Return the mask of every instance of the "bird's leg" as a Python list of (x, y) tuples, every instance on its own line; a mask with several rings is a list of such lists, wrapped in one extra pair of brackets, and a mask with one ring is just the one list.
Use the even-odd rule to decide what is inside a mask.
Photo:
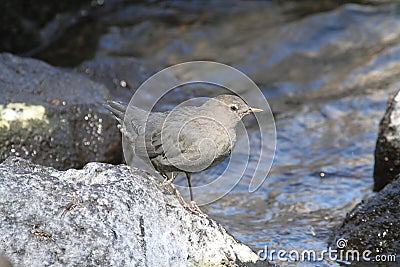
[(180, 204), (186, 209), (192, 213), (198, 215), (202, 217), (207, 217), (207, 215), (203, 213), (197, 205), (193, 200), (193, 195), (191, 187), (190, 176), (190, 174), (186, 174), (189, 175), (188, 181), (190, 190), (191, 201), (190, 204), (187, 204), (184, 199), (180, 193), (176, 188), (173, 183), (173, 182), (177, 175), (177, 173), (172, 173), (171, 178), (168, 177), (165, 173), (161, 173), (161, 174), (164, 179), (163, 185), (167, 188), (167, 190), (176, 196)]
[(167, 186), (168, 191), (169, 191), (174, 194), (177, 198), (180, 204), (184, 207), (188, 206), (187, 205), (185, 201), (179, 192), (174, 185), (173, 182), (177, 176), (178, 173), (176, 173), (172, 172), (171, 177), (170, 179), (165, 173), (161, 173), (161, 174), (164, 178), (164, 182), (163, 183), (166, 188)]
[(191, 212), (191, 213), (205, 218), (208, 217), (207, 214), (203, 213), (201, 209), (198, 206), (195, 201), (190, 201), (190, 203), (188, 204), (183, 205), (184, 208)]
[(193, 195), (191, 183), (191, 173), (186, 173), (186, 175), (187, 179), (190, 192), (190, 198), (191, 202), (192, 202), (194, 198), (193, 199)]
[(164, 181), (167, 181), (169, 178), (166, 173), (160, 173), (161, 175), (164, 179)]
[(194, 201), (192, 189), (191, 182), (191, 173), (186, 172), (186, 175), (188, 183), (190, 194), (190, 203), (188, 206), (187, 203), (184, 207), (188, 210), (194, 214), (201, 215), (207, 217), (200, 209), (197, 205), (195, 201)]
[(188, 205), (185, 201), (180, 193), (176, 188), (173, 183), (169, 183), (171, 184), (167, 184), (167, 185), (175, 196), (176, 196), (179, 202), (182, 206), (186, 208)]
[(171, 178), (170, 178), (164, 173), (160, 174), (164, 177), (164, 184), (172, 184), (176, 177), (177, 177), (178, 173), (171, 172)]

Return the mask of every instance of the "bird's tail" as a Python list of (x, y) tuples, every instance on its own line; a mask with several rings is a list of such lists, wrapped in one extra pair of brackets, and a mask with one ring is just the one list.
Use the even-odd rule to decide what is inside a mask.
[(124, 104), (119, 102), (113, 101), (107, 101), (104, 105), (108, 110), (112, 112), (118, 121), (122, 126), (124, 118), (124, 117), (127, 107), (128, 106)]
[(137, 107), (133, 106), (128, 106), (122, 103), (114, 101), (107, 101), (105, 107), (110, 111), (111, 111), (118, 121), (120, 130), (124, 134), (130, 136), (135, 133), (139, 134), (143, 132), (145, 123), (149, 113)]

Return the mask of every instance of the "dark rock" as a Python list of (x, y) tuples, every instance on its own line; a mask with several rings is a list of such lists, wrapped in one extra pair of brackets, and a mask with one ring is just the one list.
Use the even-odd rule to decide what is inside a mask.
[(13, 157), (8, 159), (0, 165), (0, 242), (3, 253), (17, 266), (39, 266), (60, 265), (83, 266), (219, 266), (223, 263), (255, 261), (259, 258), (250, 248), (240, 243), (227, 233), (223, 227), (212, 220), (194, 215), (183, 208), (174, 195), (162, 193), (167, 192), (155, 178), (137, 169), (130, 169), (125, 165), (115, 166), (102, 163), (89, 163), (81, 170), (58, 171), (52, 168), (33, 164), (20, 158)]
[(333, 231), (329, 244), (332, 249), (338, 249), (337, 241), (344, 238), (346, 244), (343, 251), (357, 250), (361, 253), (367, 250), (371, 251), (370, 258), (380, 255), (397, 255), (397, 263), (400, 259), (398, 253), (400, 250), (400, 185), (400, 180), (396, 180), (387, 186), (376, 195), (358, 204), (346, 217), (342, 224)]
[(374, 179), (374, 191), (378, 191), (385, 187), (389, 183), (396, 178), (396, 177), (400, 172), (400, 99), (400, 91), (398, 91), (389, 98), (386, 109), (386, 112), (379, 125), (379, 132), (376, 144), (375, 152)]
[(149, 66), (142, 60), (139, 60), (132, 57), (124, 57), (102, 56), (100, 55), (91, 60), (83, 62), (80, 66), (75, 69), (78, 71), (84, 73), (90, 77), (94, 81), (104, 84), (110, 91), (113, 99), (128, 102), (137, 88), (148, 78), (153, 74), (150, 70)]
[[(6, 51), (16, 53), (24, 52), (34, 48), (39, 45), (45, 40), (44, 36), (41, 36), (41, 30), (44, 25), (56, 17), (57, 14), (62, 12), (66, 13), (75, 11), (85, 4), (89, 4), (92, 0), (51, 1), (53, 0), (34, 1), (30, 0), (4, 0), (0, 2), (0, 38), (2, 41), (0, 44), (0, 51)], [(52, 37), (46, 36), (48, 38)]]
[(114, 163), (121, 161), (121, 139), (114, 118), (101, 106), (109, 96), (109, 92), (104, 86), (94, 82), (84, 76), (53, 67), (43, 62), (37, 60), (17, 57), (10, 54), (0, 54), (0, 87), (2, 94), (0, 101), (0, 159), (3, 160), (9, 156), (14, 155), (29, 159), (37, 163), (62, 169), (82, 167), (86, 163), (92, 161), (101, 161)]

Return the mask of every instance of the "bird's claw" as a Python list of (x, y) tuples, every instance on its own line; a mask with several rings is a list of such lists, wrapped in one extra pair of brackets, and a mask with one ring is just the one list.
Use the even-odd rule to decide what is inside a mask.
[(202, 212), (198, 206), (195, 201), (191, 201), (188, 205), (185, 201), (179, 192), (176, 188), (173, 183), (174, 179), (175, 178), (171, 179), (166, 178), (163, 182), (163, 186), (170, 192), (176, 196), (180, 204), (187, 210), (193, 214), (197, 215), (204, 218), (207, 218), (208, 216)]
[(168, 187), (170, 187), (173, 182), (173, 180), (171, 179), (164, 179), (163, 184), (163, 186)]
[(192, 201), (188, 204), (184, 205), (184, 208), (191, 212), (192, 213), (201, 217), (205, 218), (209, 217), (204, 213), (203, 213), (196, 203), (195, 201)]
[(166, 186), (171, 186), (171, 185), (174, 181), (177, 176), (177, 173), (173, 173), (172, 171), (171, 177), (169, 177), (165, 174), (162, 174), (162, 175), (164, 178), (163, 185)]

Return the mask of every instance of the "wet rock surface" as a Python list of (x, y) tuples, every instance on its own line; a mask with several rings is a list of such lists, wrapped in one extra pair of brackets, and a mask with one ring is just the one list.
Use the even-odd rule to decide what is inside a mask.
[[(400, 249), (400, 212), (399, 208), (400, 204), (400, 180), (396, 180), (387, 186), (376, 195), (369, 198), (359, 204), (351, 211), (347, 215), (343, 223), (334, 230), (330, 242), (331, 249), (338, 249), (338, 240), (345, 238), (346, 242), (343, 251), (356, 250), (361, 254), (367, 250), (372, 252), (368, 255), (372, 261), (377, 255), (382, 256), (393, 255), (397, 257), (395, 261), (398, 262), (400, 259), (399, 253)], [(399, 266), (392, 260), (387, 262), (385, 266)]]
[(131, 170), (125, 165), (115, 166), (102, 163), (90, 163), (81, 170), (58, 171), (52, 168), (33, 164), (20, 158), (13, 157), (8, 159), (0, 165), (1, 182), (0, 187), (0, 240), (2, 253), (16, 266), (78, 265), (119, 266), (222, 266), (222, 262), (228, 265), (235, 263), (255, 262), (258, 258), (248, 247), (238, 242), (214, 221), (194, 215), (183, 208), (174, 196), (168, 193), (155, 178), (137, 169)]
[(20, 156), (38, 163), (60, 169), (75, 168), (81, 167), (86, 163), (92, 161), (117, 162), (121, 160), (121, 152), (120, 135), (116, 127), (114, 118), (101, 106), (109, 96), (109, 91), (103, 85), (93, 82), (83, 75), (56, 68), (38, 60), (19, 57), (4, 53), (0, 55), (0, 86), (1, 90), (0, 109), (0, 159), (3, 160), (11, 155)]
[(386, 109), (386, 112), (379, 125), (379, 132), (376, 144), (375, 154), (374, 177), (374, 191), (378, 191), (385, 187), (389, 183), (396, 178), (400, 172), (400, 91), (398, 91), (389, 98)]

